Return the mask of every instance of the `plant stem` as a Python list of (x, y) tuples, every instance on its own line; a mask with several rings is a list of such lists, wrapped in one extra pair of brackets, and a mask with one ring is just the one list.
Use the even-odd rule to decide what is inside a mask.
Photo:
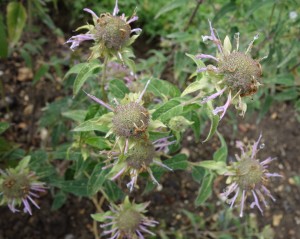
[(194, 18), (195, 17), (198, 10), (200, 6), (203, 2), (205, 0), (197, 0), (197, 4), (196, 7), (195, 7), (193, 12), (187, 24), (184, 29), (185, 30), (187, 30), (189, 26), (192, 22)]
[(105, 56), (102, 70), (102, 75), (100, 84), (101, 86), (102, 96), (104, 101), (107, 102), (107, 94), (105, 90), (106, 78), (107, 65), (108, 63), (109, 57), (107, 56)]

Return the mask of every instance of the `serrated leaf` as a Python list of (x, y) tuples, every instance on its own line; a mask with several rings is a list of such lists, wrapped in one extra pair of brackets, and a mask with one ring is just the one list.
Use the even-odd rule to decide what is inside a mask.
[(130, 92), (126, 85), (125, 85), (124, 81), (116, 79), (114, 79), (109, 82), (109, 90), (111, 94), (115, 97), (119, 99), (123, 99), (127, 93), (128, 94)]
[(152, 117), (154, 120), (159, 119), (164, 123), (166, 122), (174, 116), (177, 116), (181, 114), (183, 110), (183, 107), (180, 101), (175, 99), (172, 99), (157, 109), (156, 110), (152, 115)]
[[(95, 72), (97, 70), (101, 67), (98, 61), (90, 61), (92, 62), (84, 63), (84, 64), (80, 70), (76, 78), (75, 79), (73, 86), (73, 95), (76, 96), (80, 89), (88, 78), (96, 75)], [(96, 73), (99, 74), (99, 72)]]
[(7, 6), (7, 14), (6, 19), (7, 17), (7, 22), (9, 41), (11, 45), (11, 46), (15, 45), (19, 40), (26, 22), (27, 16), (26, 11), (24, 7), (21, 2), (10, 2)]
[(102, 187), (106, 179), (107, 170), (103, 170), (102, 167), (104, 166), (103, 163), (98, 163), (94, 168), (94, 169), (88, 182), (87, 189), (89, 195), (95, 195)]
[(212, 187), (214, 178), (214, 174), (207, 171), (207, 172), (202, 182), (201, 186), (199, 190), (198, 195), (195, 201), (195, 205), (198, 206), (204, 203), (210, 196), (212, 192)]

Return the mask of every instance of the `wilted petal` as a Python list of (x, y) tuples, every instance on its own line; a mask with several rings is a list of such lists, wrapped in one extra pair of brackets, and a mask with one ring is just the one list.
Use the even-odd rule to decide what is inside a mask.
[(119, 12), (118, 4), (118, 0), (116, 0), (115, 5), (113, 12), (113, 16), (116, 16)]
[(133, 16), (133, 17), (129, 19), (126, 23), (129, 24), (137, 20), (138, 20), (138, 16)]
[(220, 117), (221, 120), (224, 116), (231, 102), (231, 92), (230, 90), (227, 101), (224, 106), (222, 106), (218, 107), (213, 110), (213, 114), (216, 115), (220, 112), (223, 112)]
[(65, 43), (71, 43), (70, 49), (73, 50), (81, 44), (81, 42), (88, 40), (93, 40), (95, 39), (94, 34), (78, 34), (80, 35), (73, 36)]
[(209, 101), (210, 100), (214, 99), (223, 94), (226, 89), (226, 86), (225, 88), (215, 93), (208, 97), (203, 98), (201, 102), (203, 104)]
[(219, 61), (217, 58), (211, 55), (201, 54), (196, 55), (196, 58), (199, 59), (212, 59), (216, 61)]
[(100, 18), (95, 14), (95, 12), (90, 9), (86, 8), (83, 9), (83, 10), (89, 13), (96, 19)]

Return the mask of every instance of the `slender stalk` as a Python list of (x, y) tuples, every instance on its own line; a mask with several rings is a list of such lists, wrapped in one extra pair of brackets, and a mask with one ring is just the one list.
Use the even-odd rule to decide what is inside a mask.
[(0, 81), (0, 92), (3, 103), (3, 104), (5, 107), (7, 113), (11, 112), (10, 111), (8, 104), (5, 100), (5, 92), (4, 85), (2, 79)]
[(187, 30), (189, 26), (192, 22), (195, 17), (198, 10), (200, 6), (203, 2), (205, 0), (197, 0), (197, 4), (196, 7), (195, 7), (193, 12), (187, 24), (184, 29), (185, 30)]
[(102, 72), (101, 82), (100, 82), (102, 94), (104, 96), (102, 96), (104, 101), (107, 102), (107, 94), (105, 88), (106, 80), (106, 76), (107, 66), (109, 58), (108, 56), (105, 56), (103, 65)]

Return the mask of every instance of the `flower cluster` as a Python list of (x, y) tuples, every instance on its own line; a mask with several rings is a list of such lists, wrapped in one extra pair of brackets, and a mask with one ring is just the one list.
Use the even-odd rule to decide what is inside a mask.
[(147, 212), (146, 209), (150, 203), (145, 203), (137, 204), (129, 201), (128, 197), (126, 197), (123, 203), (118, 206), (111, 204), (110, 211), (100, 214), (95, 214), (91, 216), (96, 220), (102, 222), (109, 220), (110, 222), (101, 225), (102, 228), (106, 228), (103, 234), (106, 235), (110, 235), (110, 239), (127, 238), (135, 238), (144, 239), (143, 233), (146, 233), (155, 236), (154, 233), (147, 229), (147, 227), (154, 227), (158, 222), (154, 220), (147, 218), (144, 214)]
[(10, 210), (14, 213), (20, 211), (15, 207), (23, 204), (24, 208), (23, 211), (32, 215), (32, 210), (30, 204), (31, 202), (36, 208), (40, 208), (34, 200), (34, 198), (39, 198), (38, 192), (45, 192), (46, 187), (44, 183), (38, 181), (34, 173), (27, 170), (23, 170), (19, 172), (18, 170), (13, 169), (9, 169), (5, 171), (0, 171), (2, 176), (0, 179), (0, 190), (2, 197), (1, 204), (7, 203)]
[(195, 58), (202, 59), (210, 59), (216, 62), (217, 66), (211, 65), (199, 68), (197, 72), (209, 72), (212, 78), (214, 74), (217, 81), (213, 83), (217, 92), (203, 99), (201, 103), (205, 103), (218, 97), (227, 92), (227, 100), (225, 104), (214, 109), (213, 112), (214, 116), (221, 112), (220, 118), (223, 118), (230, 104), (234, 104), (239, 111), (240, 109), (242, 116), (246, 111), (247, 106), (243, 99), (244, 96), (252, 95), (256, 93), (260, 84), (259, 79), (261, 78), (262, 72), (261, 65), (259, 64), (260, 60), (254, 60), (249, 54), (254, 42), (259, 36), (255, 36), (245, 52), (239, 52), (239, 33), (235, 34), (236, 44), (236, 49), (232, 51), (232, 46), (228, 36), (227, 35), (222, 45), (221, 41), (216, 36), (215, 30), (213, 28), (211, 22), (209, 22), (210, 28), (210, 36), (203, 36), (203, 41), (210, 40), (218, 47), (218, 52), (216, 56), (202, 54), (198, 54)]
[(242, 218), (246, 200), (250, 193), (254, 200), (249, 207), (254, 208), (255, 206), (263, 213), (260, 203), (261, 201), (267, 208), (268, 204), (265, 197), (268, 197), (275, 201), (275, 199), (267, 187), (270, 178), (275, 177), (281, 177), (281, 175), (274, 173), (270, 173), (268, 170), (268, 164), (276, 159), (269, 157), (263, 161), (257, 160), (257, 155), (260, 139), (261, 141), (261, 134), (259, 138), (253, 145), (246, 146), (240, 141), (237, 142), (237, 146), (241, 151), (241, 156), (236, 155), (237, 162), (235, 162), (230, 166), (228, 167), (228, 171), (225, 175), (229, 176), (226, 182), (228, 185), (224, 193), (221, 194), (221, 197), (225, 199), (230, 206), (232, 208), (235, 203), (239, 203), (240, 207), (240, 216)]
[(163, 127), (165, 126), (160, 122), (152, 122), (148, 110), (142, 106), (142, 98), (145, 93), (150, 81), (148, 81), (145, 87), (139, 95), (133, 94), (126, 97), (121, 101), (121, 105), (118, 101), (117, 106), (113, 107), (92, 95), (87, 94), (91, 99), (112, 111), (110, 126), (112, 130), (107, 135), (107, 136), (112, 133), (116, 135), (116, 141), (114, 146), (111, 151), (103, 151), (102, 153), (107, 155), (108, 159), (107, 162), (114, 161), (103, 168), (112, 168), (108, 176), (111, 180), (115, 180), (121, 176), (129, 174), (131, 179), (127, 186), (131, 192), (137, 185), (137, 180), (140, 173), (145, 171), (148, 172), (153, 182), (159, 185), (158, 181), (154, 177), (150, 166), (154, 164), (170, 170), (173, 170), (162, 163), (158, 157), (160, 152), (168, 152), (168, 146), (176, 142), (167, 140), (171, 137), (164, 137), (152, 142), (148, 139), (148, 127), (154, 128)]
[(118, 4), (118, 0), (116, 0), (115, 6), (113, 12), (113, 14), (107, 13), (102, 14), (99, 16), (94, 12), (90, 9), (86, 8), (84, 10), (92, 15), (93, 19), (94, 25), (86, 25), (78, 28), (77, 30), (81, 30), (85, 29), (88, 30), (86, 33), (73, 36), (66, 42), (71, 44), (70, 48), (73, 50), (77, 47), (84, 41), (92, 40), (95, 41), (95, 46), (91, 48), (92, 52), (90, 59), (94, 59), (99, 57), (103, 57), (109, 55), (114, 55), (122, 59), (122, 52), (123, 48), (131, 44), (135, 39), (135, 38), (130, 39), (131, 33), (140, 33), (142, 29), (138, 28), (132, 29), (131, 28), (130, 24), (138, 19), (135, 13), (128, 19), (123, 13), (121, 16), (117, 16), (119, 12)]

